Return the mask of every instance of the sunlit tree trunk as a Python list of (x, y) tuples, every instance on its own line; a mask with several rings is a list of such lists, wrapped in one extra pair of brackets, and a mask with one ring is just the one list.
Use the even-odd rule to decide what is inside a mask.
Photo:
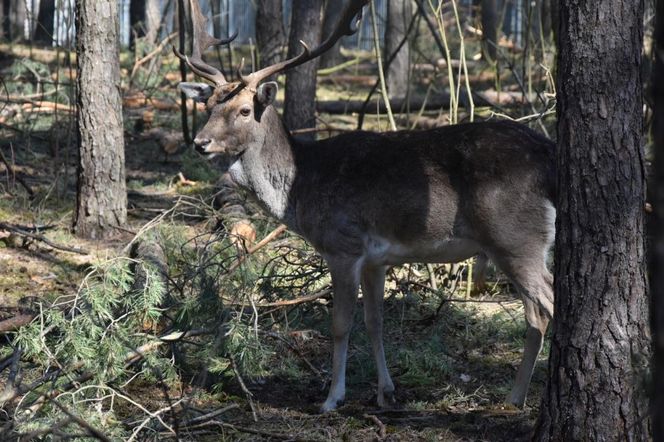
[(643, 1), (599, 0), (592, 2), (561, 0), (561, 24), (558, 39), (558, 135), (557, 166), (558, 172), (555, 259), (555, 317), (549, 364), (550, 379), (543, 398), (535, 439), (545, 441), (632, 441), (649, 440), (648, 408), (643, 383), (650, 354), (650, 342), (644, 242), (644, 161), (642, 147), (642, 88), (640, 69), (643, 34)]
[(5, 33), (8, 40), (15, 41), (20, 41), (25, 39), (25, 28), (27, 16), (27, 12), (25, 0), (3, 0), (3, 5), (5, 14)]
[[(412, 5), (410, 1), (396, 0), (388, 0), (387, 7), (387, 16), (385, 36), (385, 58), (386, 60), (394, 53), (405, 36), (412, 16)], [(410, 64), (410, 53), (408, 40), (401, 47), (395, 57), (390, 64), (386, 74), (387, 89), (390, 97), (405, 97), (407, 93), (409, 84)]]
[(78, 70), (77, 84), (79, 156), (77, 202), (74, 224), (76, 234), (83, 237), (97, 239), (107, 237), (117, 232), (115, 228), (126, 223), (126, 202), (123, 124), (120, 93), (120, 75), (118, 37), (118, 6), (116, 0), (76, 0), (76, 30)]

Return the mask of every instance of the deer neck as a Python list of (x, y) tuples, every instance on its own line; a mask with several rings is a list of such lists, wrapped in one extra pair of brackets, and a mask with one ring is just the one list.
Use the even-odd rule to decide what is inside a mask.
[(290, 193), (296, 174), (294, 155), (295, 142), (287, 132), (277, 112), (272, 106), (267, 106), (262, 117), (261, 126), (265, 129), (263, 137), (249, 146), (235, 163), (231, 165), (229, 171), (236, 182), (254, 194), (259, 201), (272, 215), (291, 227), (294, 221), (293, 210)]

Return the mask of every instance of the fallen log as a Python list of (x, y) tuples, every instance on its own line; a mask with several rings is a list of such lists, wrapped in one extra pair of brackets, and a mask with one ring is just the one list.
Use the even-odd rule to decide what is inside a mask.
[[(450, 103), (450, 93), (443, 93), (435, 96), (431, 96), (425, 101), (425, 96), (415, 96), (407, 100), (403, 98), (394, 98), (389, 101), (393, 113), (404, 113), (408, 109), (412, 112), (416, 112), (423, 108), (426, 112), (443, 109), (449, 109)], [(475, 106), (488, 106), (500, 109), (501, 107), (521, 105), (522, 94), (508, 91), (498, 93), (494, 91), (473, 92), (473, 98)], [(328, 101), (317, 101), (316, 108), (319, 113), (340, 114), (361, 113), (364, 108), (364, 100), (330, 100)], [(373, 98), (366, 107), (366, 114), (376, 113), (377, 108), (380, 113), (386, 113), (386, 106), (381, 98)], [(459, 98), (459, 107), (464, 108), (469, 107), (467, 95), (464, 91)]]

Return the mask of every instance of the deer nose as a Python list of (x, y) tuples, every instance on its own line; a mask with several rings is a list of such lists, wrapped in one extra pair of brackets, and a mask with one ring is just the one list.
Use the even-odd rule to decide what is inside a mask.
[(207, 146), (211, 143), (210, 139), (201, 138), (197, 138), (193, 140), (193, 141), (195, 148), (199, 153), (205, 153), (206, 151)]

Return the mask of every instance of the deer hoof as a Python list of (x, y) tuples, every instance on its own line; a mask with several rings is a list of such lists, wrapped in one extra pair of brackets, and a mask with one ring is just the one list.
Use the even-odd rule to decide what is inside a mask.
[(382, 393), (378, 393), (377, 398), (377, 403), (380, 408), (389, 408), (393, 407), (396, 402), (394, 390), (389, 391), (383, 391)]
[(332, 398), (328, 398), (323, 404), (320, 408), (320, 412), (323, 413), (327, 413), (335, 410), (339, 407), (337, 406), (343, 405), (343, 399), (339, 400)]

